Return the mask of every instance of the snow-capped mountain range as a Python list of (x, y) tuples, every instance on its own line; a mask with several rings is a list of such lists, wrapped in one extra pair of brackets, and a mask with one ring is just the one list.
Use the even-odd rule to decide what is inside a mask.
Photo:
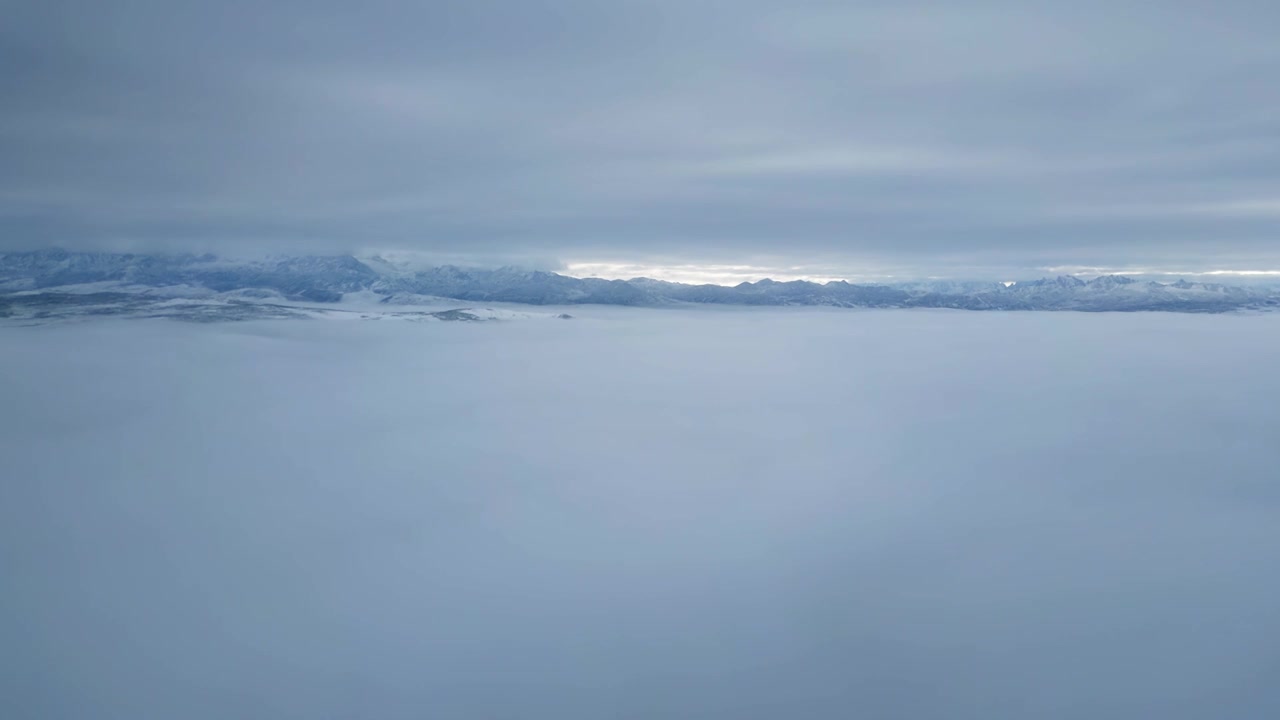
[(44, 250), (0, 255), (0, 317), (13, 314), (16, 308), (53, 304), (73, 305), (104, 293), (136, 298), (216, 298), (269, 305), (273, 301), (319, 305), (341, 301), (346, 294), (361, 293), (387, 305), (430, 304), (444, 298), (463, 301), (541, 305), (598, 304), (640, 306), (665, 306), (685, 304), (798, 305), (875, 308), (949, 308), (973, 310), (1047, 310), (1212, 312), (1280, 308), (1280, 289), (1184, 281), (1160, 283), (1108, 275), (1087, 280), (1069, 275), (1010, 284), (938, 281), (886, 285), (763, 280), (731, 286), (681, 284), (644, 278), (617, 280), (570, 277), (550, 272), (511, 268), (477, 269), (448, 266), (412, 270), (377, 258), (358, 259), (351, 256), (310, 256), (234, 262), (209, 255), (157, 255)]

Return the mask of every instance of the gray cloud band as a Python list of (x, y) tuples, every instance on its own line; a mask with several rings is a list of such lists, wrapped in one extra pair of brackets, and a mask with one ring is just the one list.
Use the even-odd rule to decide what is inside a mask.
[(1273, 39), (1280, 12), (1267, 3), (965, 3), (862, 3), (840, 8), (818, 3), (529, 2), (413, 3), (210, 3), (141, 1), (18, 3), (0, 30), (0, 156), (0, 246), (13, 250), (49, 246), (192, 250), (322, 252), (382, 248), (479, 257), (537, 257), (553, 262), (737, 263), (856, 267), (891, 266), (930, 272), (963, 266), (1153, 265), (1190, 269), (1280, 267), (1279, 93), (1273, 88), (1280, 61)]

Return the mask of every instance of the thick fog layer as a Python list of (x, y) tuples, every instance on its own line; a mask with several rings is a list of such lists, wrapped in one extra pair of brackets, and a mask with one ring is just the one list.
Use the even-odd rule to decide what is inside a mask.
[(1280, 706), (1280, 316), (974, 314), (942, 311), (638, 311), (613, 309), (571, 320), (478, 324), (293, 321), (208, 325), (129, 320), (4, 330), (0, 340), (0, 566), (0, 715), (10, 718), (1073, 718), (1277, 718)]

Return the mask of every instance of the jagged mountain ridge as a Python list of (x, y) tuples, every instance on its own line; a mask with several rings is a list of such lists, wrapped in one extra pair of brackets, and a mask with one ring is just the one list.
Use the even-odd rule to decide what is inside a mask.
[(876, 308), (926, 307), (977, 310), (1040, 310), (1217, 312), (1280, 307), (1280, 292), (1273, 290), (1181, 281), (1165, 284), (1107, 275), (1086, 281), (1070, 275), (1012, 284), (944, 281), (887, 285), (764, 280), (732, 286), (682, 284), (643, 278), (616, 280), (570, 277), (551, 272), (513, 268), (479, 269), (444, 266), (417, 270), (391, 269), (376, 258), (364, 261), (348, 255), (288, 257), (253, 261), (227, 261), (211, 255), (156, 255), (121, 253), (85, 253), (45, 250), (0, 255), (0, 294), (25, 293), (88, 283), (115, 283), (126, 286), (184, 288), (222, 293), (241, 291), (274, 293), (293, 301), (337, 302), (348, 292), (371, 291), (390, 304), (412, 304), (424, 296), (472, 301), (554, 305), (587, 304), (656, 306), (686, 303), (777, 306), (800, 305)]

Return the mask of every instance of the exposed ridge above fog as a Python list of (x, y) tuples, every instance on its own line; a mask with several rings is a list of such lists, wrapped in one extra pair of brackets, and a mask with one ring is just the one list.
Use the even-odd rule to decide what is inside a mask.
[(210, 255), (162, 255), (44, 250), (0, 255), (0, 312), (17, 297), (51, 292), (69, 286), (108, 282), (114, 291), (165, 288), (170, 297), (214, 293), (264, 293), (294, 302), (330, 303), (356, 292), (371, 293), (383, 303), (413, 305), (429, 298), (550, 305), (591, 304), (645, 306), (696, 304), (886, 308), (950, 308), (974, 310), (1055, 310), (1213, 312), (1280, 307), (1280, 292), (1273, 288), (1241, 287), (1184, 280), (1163, 283), (1110, 274), (1087, 280), (1068, 274), (1008, 283), (935, 280), (889, 284), (857, 284), (839, 280), (826, 282), (761, 280), (732, 286), (688, 284), (643, 278), (616, 280), (572, 277), (546, 271), (509, 267), (481, 269), (449, 265), (415, 268), (371, 258), (361, 259), (346, 255), (279, 257), (248, 261), (226, 260)]

